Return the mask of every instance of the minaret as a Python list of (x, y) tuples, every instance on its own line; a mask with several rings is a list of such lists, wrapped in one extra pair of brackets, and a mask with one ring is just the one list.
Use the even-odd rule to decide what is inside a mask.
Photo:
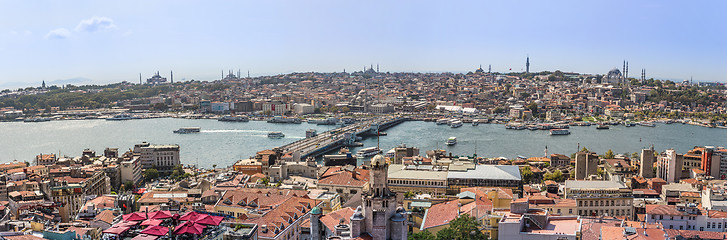
[(379, 73), (379, 64), (377, 64), (376, 72)]
[(642, 73), (641, 80), (642, 84), (645, 83), (645, 75), (646, 77), (645, 69), (642, 69)]
[(174, 83), (173, 80), (173, 71), (170, 71), (170, 83), (173, 84)]
[(625, 79), (626, 66), (626, 62), (624, 59), (622, 70), (622, 78)]
[(489, 64), (488, 69), (488, 73), (491, 73), (491, 64)]
[(626, 63), (625, 77), (625, 81), (628, 81), (628, 69), (629, 71), (628, 60)]
[(42, 85), (42, 89), (45, 89), (46, 88), (46, 84), (44, 80), (43, 79)]
[(224, 79), (224, 70), (221, 70), (221, 79), (220, 80)]
[(142, 82), (142, 75), (143, 74), (139, 73), (139, 83), (141, 86)]
[(526, 73), (529, 73), (529, 69), (530, 65), (529, 60), (529, 55), (526, 59)]
[(250, 78), (250, 72), (248, 69), (247, 74), (247, 78)]

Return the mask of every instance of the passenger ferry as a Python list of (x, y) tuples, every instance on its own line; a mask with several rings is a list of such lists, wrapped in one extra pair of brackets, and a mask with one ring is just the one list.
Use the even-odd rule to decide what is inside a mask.
[(571, 132), (567, 129), (551, 129), (550, 131), (550, 135), (569, 135), (570, 133)]
[(277, 139), (283, 138), (286, 136), (281, 132), (269, 132), (268, 134), (268, 138), (272, 138)]
[(457, 144), (457, 138), (455, 137), (450, 137), (450, 139), (449, 137), (445, 143), (446, 145), (451, 146)]
[(246, 116), (236, 116), (226, 115), (228, 116), (224, 116), (218, 119), (218, 121), (233, 122), (248, 122), (249, 120), (250, 119)]
[(649, 122), (644, 121), (637, 123), (642, 126), (650, 127), (654, 127), (656, 126), (653, 122)]
[(444, 125), (449, 124), (449, 121), (451, 120), (444, 118), (440, 119), (439, 118), (436, 122), (437, 125)]
[(172, 132), (179, 134), (195, 133), (199, 133), (201, 129), (200, 127), (185, 127), (181, 128), (177, 129), (179, 130), (175, 130)]
[(368, 148), (364, 148), (359, 150), (356, 155), (360, 158), (364, 158), (374, 156), (374, 155), (382, 153), (382, 151), (377, 147), (370, 147)]
[(609, 129), (609, 125), (601, 123), (600, 122), (596, 128), (596, 129), (600, 130), (604, 130)]
[(269, 123), (290, 123), (299, 124), (302, 122), (301, 119), (297, 118), (286, 118), (279, 116), (275, 116), (275, 117), (267, 121)]
[(451, 128), (457, 128), (462, 126), (463, 124), (463, 122), (459, 120), (454, 120), (456, 121), (452, 121), (450, 125)]

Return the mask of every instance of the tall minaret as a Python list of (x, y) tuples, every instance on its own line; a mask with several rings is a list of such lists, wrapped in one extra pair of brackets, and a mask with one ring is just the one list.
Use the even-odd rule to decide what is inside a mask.
[(491, 64), (489, 64), (488, 69), (488, 73), (491, 73)]
[(646, 74), (645, 69), (642, 69), (642, 73), (641, 80), (642, 84), (645, 83), (645, 78)]
[(143, 74), (139, 73), (139, 83), (141, 86), (142, 82), (142, 75)]
[(173, 71), (170, 71), (170, 83), (173, 84), (174, 83), (173, 80)]
[(628, 81), (628, 69), (629, 71), (628, 60), (626, 63), (625, 76), (625, 80)]
[(626, 66), (626, 62), (624, 59), (622, 70), (622, 79), (625, 79)]
[(529, 59), (529, 55), (526, 59), (526, 73), (529, 73), (529, 65), (530, 67)]
[(376, 72), (378, 73), (379, 71), (379, 64), (377, 64)]

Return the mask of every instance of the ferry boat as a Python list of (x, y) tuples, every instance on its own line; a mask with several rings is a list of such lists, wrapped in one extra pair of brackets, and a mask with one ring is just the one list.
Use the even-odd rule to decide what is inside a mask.
[(249, 120), (250, 119), (246, 116), (236, 116), (226, 115), (228, 116), (224, 116), (218, 119), (218, 121), (231, 122), (248, 122)]
[(436, 122), (437, 125), (444, 125), (449, 124), (449, 121), (451, 120), (444, 118), (440, 119), (439, 118)]
[(377, 147), (371, 147), (367, 148), (364, 148), (359, 150), (356, 155), (357, 155), (358, 158), (364, 158), (374, 156), (374, 155), (382, 153), (382, 151)]
[(119, 114), (109, 118), (107, 118), (105, 119), (111, 121), (115, 121), (128, 120), (135, 119), (132, 115), (128, 114)]
[(172, 132), (179, 134), (195, 133), (199, 133), (201, 129), (200, 127), (185, 127), (181, 128), (177, 129), (179, 130), (175, 130)]
[(596, 129), (603, 130), (609, 129), (609, 125), (605, 124), (603, 124), (599, 123), (597, 127), (596, 128)]
[(25, 122), (46, 122), (52, 120), (49, 118), (38, 117), (36, 118), (29, 118), (22, 120)]
[(650, 127), (654, 127), (657, 125), (653, 124), (655, 123), (649, 122), (642, 121), (642, 122), (637, 123), (642, 126)]
[(472, 124), (472, 126), (478, 126), (479, 124), (479, 122), (477, 121), (473, 121)]
[(297, 118), (286, 118), (278, 116), (275, 116), (275, 117), (267, 121), (269, 123), (290, 123), (299, 124), (302, 122), (301, 119)]
[(569, 135), (570, 133), (571, 132), (567, 129), (551, 129), (550, 131), (550, 135)]
[(625, 123), (624, 121), (624, 126), (628, 127), (632, 127), (637, 125), (636, 124), (632, 122), (628, 121), (626, 121)]
[(450, 125), (451, 128), (457, 128), (462, 126), (463, 124), (463, 122), (459, 120), (454, 120), (456, 121), (452, 121)]
[(272, 138), (277, 139), (283, 138), (286, 136), (281, 132), (269, 132), (268, 134), (268, 138)]
[(450, 139), (449, 137), (445, 143), (446, 145), (451, 146), (457, 144), (457, 138), (455, 137), (450, 137)]

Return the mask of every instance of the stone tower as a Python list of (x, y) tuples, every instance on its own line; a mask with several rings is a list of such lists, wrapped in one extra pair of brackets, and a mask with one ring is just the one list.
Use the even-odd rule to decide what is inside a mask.
[(640, 159), (640, 176), (646, 178), (652, 178), (654, 177), (653, 164), (655, 162), (655, 158), (653, 146), (651, 148), (647, 149), (642, 149)]
[[(362, 228), (374, 239), (382, 239), (403, 240), (407, 239), (406, 218), (406, 213), (397, 212), (396, 194), (390, 191), (387, 184), (388, 178), (388, 165), (382, 155), (376, 155), (371, 161), (369, 188), (362, 197), (364, 219)], [(353, 235), (351, 237), (359, 237)]]

